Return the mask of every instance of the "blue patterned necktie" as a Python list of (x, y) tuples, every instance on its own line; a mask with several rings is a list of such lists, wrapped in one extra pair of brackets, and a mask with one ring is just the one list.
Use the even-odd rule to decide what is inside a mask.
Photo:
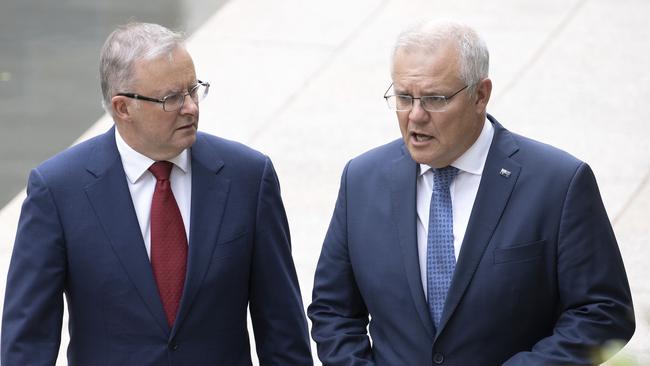
[(449, 166), (433, 170), (433, 189), (430, 206), (428, 235), (427, 242), (427, 292), (429, 309), (434, 326), (438, 329), (447, 294), (452, 278), (456, 263), (454, 251), (453, 222), (453, 216), (450, 189), (450, 185), (459, 170), (454, 167)]

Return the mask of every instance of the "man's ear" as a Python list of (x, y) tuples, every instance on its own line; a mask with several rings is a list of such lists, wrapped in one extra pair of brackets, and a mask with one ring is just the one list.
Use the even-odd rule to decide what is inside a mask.
[(492, 85), (490, 78), (485, 78), (477, 84), (475, 93), (476, 97), (476, 107), (478, 113), (484, 113), (485, 111), (491, 95)]
[(130, 101), (127, 97), (121, 96), (114, 96), (111, 100), (111, 104), (114, 118), (117, 118), (121, 120), (126, 120), (131, 118), (130, 113), (129, 107)]

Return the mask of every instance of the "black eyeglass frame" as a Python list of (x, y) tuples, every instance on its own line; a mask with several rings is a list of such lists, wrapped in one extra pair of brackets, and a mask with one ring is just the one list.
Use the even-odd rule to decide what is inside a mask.
[[(210, 83), (197, 80), (197, 84), (190, 89), (186, 92), (176, 93), (168, 95), (160, 99), (151, 97), (144, 96), (136, 93), (117, 93), (116, 96), (122, 96), (138, 100), (142, 100), (152, 102), (159, 103), (163, 105), (163, 110), (168, 112), (172, 112), (181, 109), (184, 104), (185, 98), (190, 95), (200, 87), (203, 86), (206, 88), (203, 98), (208, 94)], [(174, 97), (179, 95), (182, 96), (180, 105), (176, 109), (170, 110), (165, 109), (165, 103), (169, 98)], [(200, 97), (196, 102), (200, 101), (203, 97)]]
[(411, 105), (409, 109), (400, 110), (396, 108), (393, 110), (401, 112), (413, 110), (412, 109), (414, 105), (414, 100), (420, 100), (422, 108), (428, 111), (433, 112), (442, 112), (447, 109), (437, 110), (430, 110), (425, 107), (426, 103), (422, 105), (422, 98), (429, 98), (442, 101), (445, 103), (445, 108), (451, 99), (458, 94), (469, 87), (469, 84), (467, 84), (455, 92), (448, 96), (438, 95), (415, 97), (409, 95), (401, 94), (397, 94), (387, 95), (388, 91), (393, 87), (394, 83), (391, 83), (388, 88), (385, 92), (383, 96), (390, 108), (390, 104), (387, 100), (391, 97), (407, 97), (411, 99)]

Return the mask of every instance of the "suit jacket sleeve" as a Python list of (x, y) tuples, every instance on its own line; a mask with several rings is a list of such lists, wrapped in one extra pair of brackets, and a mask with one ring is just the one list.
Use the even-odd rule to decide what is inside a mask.
[(584, 365), (599, 364), (603, 361), (595, 350), (600, 346), (611, 340), (629, 340), (634, 332), (635, 326), (631, 295), (624, 267), (614, 234), (603, 206), (595, 179), (589, 166), (583, 163), (578, 169), (568, 189), (562, 212), (558, 240), (558, 256), (557, 261), (558, 285), (560, 302), (558, 319), (552, 332), (548, 337), (542, 339), (528, 352), (517, 353), (505, 365), (554, 365), (561, 364)]
[(258, 210), (256, 216), (255, 240), (251, 276), (250, 311), (254, 329), (258, 357), (261, 365), (313, 365), (306, 320), (296, 273), (291, 254), (289, 228), (280, 193), (279, 183), (271, 162), (267, 157), (261, 179), (258, 197)]
[(5, 365), (40, 365), (55, 364), (60, 344), (63, 310), (63, 292), (66, 269), (66, 258), (64, 240), (56, 205), (46, 183), (38, 170), (33, 170), (30, 175), (27, 190), (27, 196), (22, 208), (8, 274), (2, 322), (2, 343), (1, 347), (2, 359), (1, 363)]
[(308, 314), (312, 322), (312, 335), (316, 343), (320, 360), (327, 366), (342, 365), (374, 365), (370, 341), (367, 334), (368, 318), (369, 313), (357, 286), (351, 264), (348, 250), (347, 229), (348, 222), (347, 213), (347, 174), (350, 163), (344, 169), (340, 188), (334, 212), (322, 249), (316, 271), (314, 283), (312, 303), (308, 309)]

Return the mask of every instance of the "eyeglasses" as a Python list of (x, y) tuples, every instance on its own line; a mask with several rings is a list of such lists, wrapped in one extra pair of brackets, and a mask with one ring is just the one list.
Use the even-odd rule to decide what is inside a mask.
[(469, 87), (469, 85), (465, 85), (459, 90), (448, 96), (427, 96), (415, 97), (408, 95), (387, 95), (393, 84), (392, 82), (384, 94), (384, 98), (386, 99), (389, 109), (396, 111), (409, 111), (413, 108), (414, 100), (420, 100), (421, 107), (426, 110), (432, 112), (443, 112), (445, 111), (450, 100), (458, 94)]
[(177, 93), (166, 96), (160, 99), (144, 96), (134, 93), (118, 93), (117, 96), (124, 96), (130, 98), (152, 102), (158, 103), (162, 104), (163, 110), (168, 112), (172, 112), (181, 109), (184, 104), (185, 98), (189, 95), (192, 100), (197, 104), (207, 96), (210, 85), (209, 83), (198, 80), (196, 85), (191, 88), (186, 92)]

